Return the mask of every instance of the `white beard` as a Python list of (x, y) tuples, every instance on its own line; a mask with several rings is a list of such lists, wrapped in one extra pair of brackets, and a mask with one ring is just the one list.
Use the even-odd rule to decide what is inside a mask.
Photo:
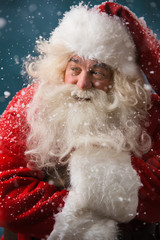
[(114, 152), (129, 151), (134, 151), (138, 154), (145, 148), (145, 144), (147, 137), (147, 133), (143, 132), (139, 123), (140, 119), (134, 114), (138, 111), (132, 108), (119, 100), (115, 93), (106, 94), (104, 91), (95, 89), (84, 91), (79, 90), (76, 86), (66, 85), (67, 84), (54, 87), (50, 86), (46, 89), (40, 88), (35, 95), (31, 106), (28, 112), (28, 122), (32, 128), (28, 140), (28, 150), (25, 154), (30, 154), (30, 158), (34, 161), (41, 167), (54, 166), (57, 158), (60, 160), (72, 151), (72, 149), (77, 149), (81, 146), (85, 146), (89, 147), (94, 145), (104, 147)]
[[(139, 123), (140, 118), (134, 118), (135, 114), (135, 109), (120, 101), (114, 93), (107, 94), (100, 90), (80, 91), (76, 86), (66, 85), (62, 85), (55, 88), (50, 87), (44, 90), (42, 86), (35, 96), (32, 103), (30, 112), (28, 112), (28, 121), (31, 126), (31, 132), (28, 141), (29, 148), (27, 154), (33, 155), (33, 160), (42, 167), (49, 166), (53, 167), (56, 163), (56, 159), (61, 159), (74, 150), (68, 160), (69, 164), (71, 188), (63, 209), (56, 217), (56, 223), (53, 231), (48, 240), (114, 240), (117, 235), (118, 228), (117, 222), (127, 222), (135, 217), (138, 203), (138, 190), (140, 186), (140, 181), (136, 171), (132, 168), (130, 152), (140, 148), (140, 143), (145, 145), (145, 133), (143, 133)], [(144, 142), (137, 141), (142, 138)]]

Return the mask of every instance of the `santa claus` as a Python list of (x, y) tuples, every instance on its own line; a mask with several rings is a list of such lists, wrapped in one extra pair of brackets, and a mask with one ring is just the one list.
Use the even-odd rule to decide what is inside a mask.
[[(32, 128), (28, 140), (28, 149), (26, 153), (41, 167), (55, 166), (62, 163), (63, 158), (71, 153), (64, 163), (69, 163), (71, 188), (62, 213), (58, 213), (54, 230), (49, 239), (98, 239), (115, 239), (115, 222), (127, 222), (136, 216), (138, 201), (138, 191), (141, 184), (138, 176), (131, 164), (131, 152), (140, 157), (151, 148), (151, 139), (142, 126), (142, 122), (146, 119), (151, 103), (150, 96), (152, 91), (145, 87), (145, 80), (136, 62), (136, 55), (135, 46), (131, 37), (123, 23), (118, 17), (107, 16), (94, 8), (89, 11), (86, 6), (79, 6), (71, 9), (65, 16), (59, 26), (52, 34), (49, 42), (40, 41), (37, 46), (46, 55), (41, 61), (27, 67), (39, 72), (41, 80), (28, 112), (28, 122)], [(59, 68), (52, 68), (51, 64)]]
[[(141, 20), (137, 19), (128, 9), (114, 3), (104, 3), (99, 7), (89, 8), (81, 4), (72, 8), (67, 12), (57, 28), (52, 32), (49, 41), (41, 38), (37, 41), (37, 49), (40, 54), (36, 59), (29, 56), (25, 64), (27, 72), (34, 83), (26, 89), (22, 90), (8, 107), (9, 117), (6, 113), (2, 116), (3, 130), (0, 136), (8, 143), (12, 135), (10, 148), (16, 157), (23, 158), (19, 165), (18, 159), (10, 160), (8, 166), (20, 165), (13, 168), (16, 175), (17, 169), (20, 179), (16, 177), (16, 188), (21, 194), (22, 174), (25, 179), (24, 187), (28, 181), (28, 193), (32, 195), (30, 203), (28, 195), (24, 196), (29, 202), (24, 213), (20, 210), (20, 214), (13, 212), (17, 220), (21, 220), (22, 215), (31, 215), (33, 226), (30, 231), (30, 235), (36, 237), (36, 214), (32, 215), (33, 211), (39, 212), (39, 205), (43, 202), (40, 217), (41, 225), (45, 224), (41, 215), (45, 211), (51, 211), (48, 219), (55, 219), (55, 226), (48, 240), (74, 240), (78, 239), (85, 240), (114, 240), (119, 234), (118, 223), (127, 223), (139, 216), (140, 221), (157, 222), (158, 218), (155, 211), (160, 201), (158, 194), (159, 189), (155, 188), (158, 181), (153, 172), (146, 162), (146, 156), (150, 156), (157, 149), (158, 143), (153, 144), (153, 136), (157, 130), (153, 129), (150, 113), (160, 114), (158, 99), (158, 95), (152, 95), (151, 87), (146, 84), (142, 69), (147, 76), (149, 80), (156, 82), (158, 71), (158, 65), (153, 65), (154, 73), (148, 73), (151, 64), (142, 63), (143, 58), (149, 57), (153, 62), (159, 59), (158, 50), (159, 44)], [(141, 49), (139, 40), (134, 36), (136, 30), (140, 37), (152, 40), (155, 45), (150, 49), (150, 41)], [(14, 128), (23, 136), (17, 138), (11, 126), (11, 116), (13, 116), (16, 111), (17, 123)], [(32, 186), (38, 184), (30, 181), (37, 178), (45, 181), (43, 188), (38, 187), (37, 197), (33, 197), (37, 189)], [(148, 208), (151, 192), (156, 205), (152, 209), (152, 217)], [(18, 193), (14, 190), (8, 190), (11, 197), (17, 199)], [(8, 117), (10, 128), (6, 137), (4, 133), (7, 125), (5, 121)], [(154, 117), (154, 125), (158, 130), (159, 123), (157, 117)], [(146, 183), (146, 175), (152, 180), (154, 184)], [(2, 214), (5, 223), (7, 218), (3, 209)], [(6, 150), (1, 143), (3, 158)], [(68, 190), (63, 190), (57, 193), (55, 187)], [(4, 161), (2, 161), (2, 170), (6, 169)], [(26, 232), (26, 227), (22, 227), (21, 233)], [(160, 164), (156, 157), (157, 170)], [(19, 232), (13, 228), (9, 227), (11, 231)], [(22, 202), (22, 193), (18, 201)], [(53, 227), (50, 223), (50, 227), (48, 235)], [(14, 179), (10, 172), (10, 179)], [(41, 176), (44, 171), (46, 176)], [(137, 62), (137, 50), (139, 58)], [(23, 116), (19, 116), (20, 110)], [(148, 220), (144, 218), (147, 214)], [(154, 138), (158, 140), (158, 135)], [(45, 190), (46, 186), (50, 190)], [(44, 236), (42, 232), (39, 236)], [(60, 209), (65, 204), (64, 208)]]

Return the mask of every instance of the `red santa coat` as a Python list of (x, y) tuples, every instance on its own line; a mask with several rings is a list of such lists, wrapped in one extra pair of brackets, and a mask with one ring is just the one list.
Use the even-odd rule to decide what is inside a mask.
[[(32, 170), (27, 166), (27, 162), (24, 153), (26, 149), (26, 137), (29, 131), (29, 128), (26, 122), (26, 109), (32, 99), (35, 88), (35, 85), (33, 85), (21, 90), (13, 99), (2, 116), (0, 122), (0, 226), (19, 233), (19, 239), (24, 240), (28, 240), (32, 237), (43, 238), (51, 232), (54, 224), (53, 214), (58, 212), (63, 207), (64, 203), (63, 199), (67, 194), (67, 190), (58, 191), (56, 187), (44, 181), (44, 173), (39, 170)], [(152, 96), (152, 102), (153, 106), (150, 112), (150, 117), (146, 124), (147, 130), (152, 139), (152, 147), (150, 151), (141, 158), (138, 158), (132, 155), (132, 163), (140, 177), (143, 185), (139, 192), (139, 201), (136, 218), (141, 221), (150, 222), (160, 222), (160, 97), (154, 93)]]

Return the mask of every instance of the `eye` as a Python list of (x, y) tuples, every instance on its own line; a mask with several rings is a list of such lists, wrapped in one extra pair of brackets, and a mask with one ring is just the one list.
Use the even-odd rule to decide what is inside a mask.
[(81, 70), (80, 68), (75, 66), (71, 66), (70, 68), (72, 75), (76, 75), (80, 74)]
[(103, 72), (99, 71), (92, 71), (91, 73), (93, 76), (94, 77), (97, 79), (104, 79), (105, 78), (105, 74)]
[(72, 67), (71, 65), (71, 70), (76, 71), (74, 70), (78, 70), (78, 68), (76, 67)]

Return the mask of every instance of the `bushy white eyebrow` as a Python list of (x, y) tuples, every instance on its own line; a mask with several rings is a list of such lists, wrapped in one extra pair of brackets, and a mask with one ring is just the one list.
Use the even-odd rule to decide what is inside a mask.
[(91, 67), (96, 68), (102, 68), (106, 70), (110, 69), (109, 68), (109, 66), (107, 66), (107, 65), (103, 63), (98, 62), (92, 65), (94, 66)]
[(71, 62), (72, 61), (76, 63), (80, 63), (82, 62), (78, 59), (73, 57), (68, 61)]

